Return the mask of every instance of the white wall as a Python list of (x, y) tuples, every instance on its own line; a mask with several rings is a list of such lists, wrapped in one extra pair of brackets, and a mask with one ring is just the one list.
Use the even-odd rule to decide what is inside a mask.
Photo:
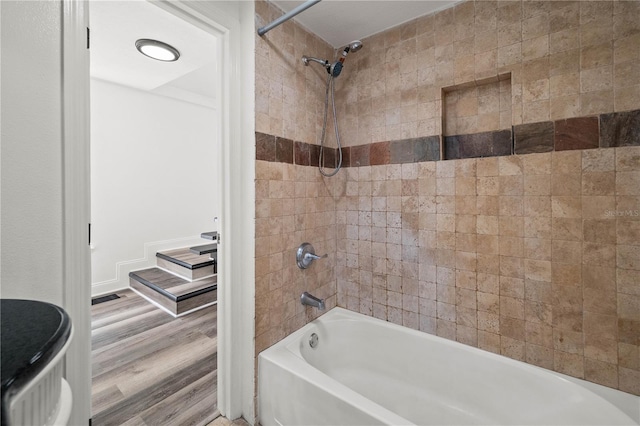
[[(1, 145), (1, 294), (3, 298), (22, 298), (49, 302), (64, 307), (71, 317), (74, 333), (65, 364), (65, 376), (72, 389), (73, 405), (69, 425), (87, 425), (90, 415), (90, 361), (89, 306), (88, 251), (86, 233), (88, 217), (88, 197), (74, 206), (77, 214), (65, 215), (71, 203), (67, 181), (80, 167), (64, 167), (64, 161), (74, 156), (64, 154), (66, 149), (83, 139), (75, 139), (63, 130), (63, 87), (62, 64), (79, 52), (81, 56), (86, 53), (81, 38), (78, 51), (69, 48), (63, 58), (62, 21), (82, 7), (79, 3), (53, 1), (0, 1), (1, 25)], [(84, 33), (83, 15), (78, 13), (79, 32)]]
[(201, 232), (215, 230), (214, 217), (220, 215), (215, 200), (214, 159), (220, 151), (217, 135), (218, 117), (214, 109), (99, 80), (91, 79), (91, 151), (92, 269), (93, 295), (128, 287), (128, 271), (150, 266), (155, 263), (155, 251), (162, 248), (187, 246), (194, 243), (206, 244), (206, 240), (198, 239)]
[[(57, 1), (2, 1), (0, 5), (1, 23), (1, 88), (2, 92), (1, 239), (2, 297), (24, 297), (60, 303), (64, 286), (61, 270), (63, 238), (62, 207), (62, 144), (59, 126), (61, 121), (61, 42), (60, 31), (61, 3)], [(254, 375), (253, 350), (253, 261), (243, 265), (242, 259), (253, 259), (253, 214), (254, 136), (253, 57), (254, 17), (253, 2), (193, 2), (191, 7), (212, 22), (219, 21), (232, 28), (230, 56), (240, 58), (229, 67), (235, 71), (229, 80), (231, 89), (226, 103), (231, 103), (229, 136), (223, 154), (230, 169), (224, 173), (230, 178), (225, 184), (228, 208), (222, 214), (223, 230), (227, 229), (228, 277), (222, 281), (219, 311), (219, 405), (224, 414), (234, 417), (244, 414), (248, 421), (253, 422)], [(86, 425), (90, 412), (90, 394), (89, 355), (73, 346), (89, 344), (89, 336), (77, 334), (69, 351), (86, 355), (79, 359), (74, 369), (86, 371), (79, 380), (70, 382), (76, 401), (72, 415), (71, 425)], [(37, 259), (34, 271), (25, 271), (32, 261), (20, 260), (28, 256)], [(80, 322), (89, 323), (88, 308)], [(237, 26), (238, 14), (243, 22), (241, 30)], [(232, 265), (229, 258), (237, 258)]]
[[(45, 1), (22, 2), (1, 1), (1, 87), (2, 93), (1, 116), (1, 219), (1, 244), (2, 298), (26, 298), (51, 302), (63, 306), (63, 239), (61, 97), (61, 64), (60, 3)], [(36, 27), (40, 31), (28, 31)]]

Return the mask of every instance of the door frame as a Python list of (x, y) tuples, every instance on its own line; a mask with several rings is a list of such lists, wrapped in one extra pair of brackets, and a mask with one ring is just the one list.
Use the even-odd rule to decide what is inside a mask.
[[(218, 330), (218, 407), (222, 415), (232, 419), (242, 416), (252, 425), (255, 420), (254, 392), (255, 380), (254, 354), (255, 242), (254, 212), (255, 204), (254, 83), (255, 79), (254, 54), (255, 49), (254, 28), (255, 5), (253, 1), (221, 2), (149, 0), (178, 17), (217, 35), (221, 79), (219, 86), (221, 138), (221, 154), (213, 177), (221, 182), (220, 243), (219, 247)], [(66, 377), (74, 392), (74, 406), (69, 424), (86, 424), (91, 415), (90, 278), (91, 267), (88, 243), (88, 224), (90, 220), (90, 171), (89, 142), (90, 116), (89, 93), (89, 52), (86, 45), (89, 14), (87, 0), (62, 0), (63, 62), (63, 154), (65, 228), (64, 255), (65, 261), (64, 304), (74, 323), (75, 336), (66, 358)]]

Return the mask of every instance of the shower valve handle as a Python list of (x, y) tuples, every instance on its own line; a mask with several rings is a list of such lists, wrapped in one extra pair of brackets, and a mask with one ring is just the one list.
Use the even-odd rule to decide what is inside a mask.
[(315, 255), (317, 254), (310, 253), (306, 253), (305, 256), (306, 258), (310, 258), (313, 260), (318, 260), (323, 258), (327, 258), (328, 256), (328, 254), (325, 254), (321, 256)]
[(313, 246), (309, 243), (305, 242), (299, 246), (296, 255), (297, 266), (301, 269), (306, 269), (310, 266), (313, 261), (328, 257), (328, 254), (321, 256), (316, 255)]

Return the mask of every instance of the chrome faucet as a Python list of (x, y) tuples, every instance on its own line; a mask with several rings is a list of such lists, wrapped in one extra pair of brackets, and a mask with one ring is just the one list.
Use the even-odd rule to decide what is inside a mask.
[(325, 310), (325, 304), (323, 299), (316, 298), (316, 297), (312, 295), (307, 292), (303, 292), (300, 298), (300, 300), (302, 305), (306, 305), (318, 308), (320, 310)]

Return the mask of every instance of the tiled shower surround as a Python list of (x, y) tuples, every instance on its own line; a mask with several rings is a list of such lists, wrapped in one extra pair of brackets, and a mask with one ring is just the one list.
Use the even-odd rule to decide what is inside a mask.
[[(332, 178), (323, 178), (304, 154), (316, 151), (322, 123), (325, 76), (299, 62), (302, 54), (333, 58), (331, 48), (292, 21), (256, 40), (257, 153), (256, 170), (256, 354), (318, 315), (314, 309), (299, 306), (298, 295), (305, 290), (329, 299), (329, 308), (336, 305), (631, 393), (640, 395), (640, 145), (640, 130), (640, 2), (601, 2), (475, 1), (420, 18), (365, 39), (363, 50), (348, 56), (342, 76), (337, 81), (336, 99), (347, 166)], [(443, 128), (442, 88), (490, 79), (510, 72), (512, 101), (509, 152), (498, 152), (496, 157), (441, 160), (440, 138)], [(314, 244), (318, 252), (330, 255), (303, 272), (295, 267), (294, 249), (305, 240)], [(260, 25), (282, 14), (264, 1), (255, 3)], [(501, 125), (490, 130), (476, 125), (473, 131), (491, 133), (505, 128)], [(291, 125), (291, 114), (303, 120)]]
[(348, 193), (337, 204), (338, 251), (338, 305), (383, 319), (588, 380), (640, 394), (638, 369), (640, 326), (640, 147), (610, 149), (575, 151), (353, 168), (346, 169)]

